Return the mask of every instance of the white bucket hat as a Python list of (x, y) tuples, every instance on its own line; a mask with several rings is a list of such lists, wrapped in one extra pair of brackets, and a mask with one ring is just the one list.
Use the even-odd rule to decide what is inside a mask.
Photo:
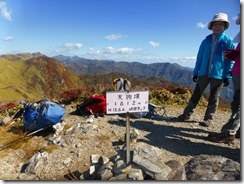
[(228, 20), (228, 15), (224, 13), (219, 13), (215, 15), (214, 16), (212, 20), (213, 21), (210, 21), (208, 25), (208, 29), (212, 30), (212, 26), (213, 22), (218, 21), (222, 21), (226, 22), (226, 25), (225, 30), (229, 28), (230, 22)]

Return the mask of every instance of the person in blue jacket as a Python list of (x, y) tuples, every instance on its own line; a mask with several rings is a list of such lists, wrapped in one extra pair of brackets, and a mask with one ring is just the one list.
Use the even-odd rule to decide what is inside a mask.
[(228, 15), (224, 13), (219, 13), (213, 16), (213, 20), (209, 22), (208, 27), (209, 30), (212, 30), (212, 34), (208, 35), (202, 42), (199, 48), (196, 60), (195, 67), (193, 71), (193, 82), (196, 82), (196, 85), (188, 104), (185, 108), (183, 114), (177, 117), (180, 121), (184, 121), (188, 120), (193, 112), (199, 101), (206, 87), (210, 84), (210, 93), (208, 101), (208, 105), (205, 113), (204, 120), (199, 124), (207, 127), (211, 125), (211, 121), (216, 110), (218, 106), (220, 93), (223, 86), (228, 86), (232, 77), (231, 73), (234, 63), (227, 60), (224, 56), (224, 50), (236, 48), (230, 37), (223, 32), (228, 29), (230, 24), (228, 20)]

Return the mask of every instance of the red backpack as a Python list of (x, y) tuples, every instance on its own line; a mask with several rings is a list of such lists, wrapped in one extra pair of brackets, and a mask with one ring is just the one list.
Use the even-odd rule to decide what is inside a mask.
[(106, 99), (104, 95), (93, 95), (89, 97), (84, 103), (77, 105), (77, 113), (81, 115), (87, 115), (92, 114), (97, 115), (101, 115), (105, 113), (106, 113)]

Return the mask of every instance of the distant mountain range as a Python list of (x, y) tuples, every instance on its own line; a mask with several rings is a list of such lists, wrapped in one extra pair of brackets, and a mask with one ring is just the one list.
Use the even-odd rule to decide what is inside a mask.
[[(196, 85), (192, 81), (192, 69), (183, 67), (177, 64), (165, 63), (144, 64), (137, 62), (117, 62), (109, 60), (93, 60), (82, 58), (76, 56), (72, 57), (59, 55), (52, 58), (46, 56), (40, 53), (22, 53), (18, 54), (0, 55), (0, 102), (10, 99), (11, 100), (23, 100), (21, 99), (33, 100), (45, 98), (59, 98), (63, 92), (75, 89), (85, 90), (100, 84), (96, 82), (103, 80), (102, 84), (110, 85), (115, 76), (127, 77), (133, 81), (133, 86), (156, 87), (163, 87), (167, 88), (168, 85), (180, 85), (192, 88)], [(224, 87), (221, 94), (222, 97), (228, 100), (232, 100), (233, 90), (231, 86), (229, 87)], [(173, 84), (165, 82), (168, 81)]]
[[(117, 72), (122, 73), (128, 76), (140, 78), (142, 79), (154, 77), (162, 77), (166, 80), (170, 82), (176, 83), (187, 87), (194, 88), (195, 84), (192, 80), (192, 73), (193, 69), (181, 66), (175, 63), (174, 64), (170, 63), (160, 63), (144, 64), (137, 62), (126, 62), (122, 61), (118, 62), (110, 60), (95, 60), (87, 59), (76, 56), (69, 56), (60, 55), (52, 57), (62, 62), (69, 68), (73, 71), (78, 74), (84, 74), (95, 75), (108, 74), (113, 72)], [(221, 96), (228, 100), (232, 100), (233, 93), (232, 82), (231, 85), (222, 89)]]

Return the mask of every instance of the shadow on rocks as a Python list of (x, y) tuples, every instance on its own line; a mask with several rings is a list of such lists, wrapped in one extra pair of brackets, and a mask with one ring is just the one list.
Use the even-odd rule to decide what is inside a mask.
[[(147, 143), (148, 144), (169, 151), (178, 155), (185, 156), (192, 155), (190, 156), (195, 156), (203, 154), (210, 155), (217, 155), (229, 158), (235, 161), (240, 162), (240, 149), (236, 149), (229, 147), (224, 147), (220, 144), (216, 145), (211, 144), (208, 140), (206, 135), (212, 132), (203, 129), (195, 128), (175, 127), (169, 124), (165, 125), (159, 124), (154, 124), (153, 122), (140, 120), (135, 122), (131, 123), (131, 127), (133, 127), (139, 130), (150, 132), (144, 139), (139, 139), (138, 141)], [(117, 121), (109, 121), (110, 124), (114, 124), (120, 126), (126, 126), (126, 123), (122, 123)]]

